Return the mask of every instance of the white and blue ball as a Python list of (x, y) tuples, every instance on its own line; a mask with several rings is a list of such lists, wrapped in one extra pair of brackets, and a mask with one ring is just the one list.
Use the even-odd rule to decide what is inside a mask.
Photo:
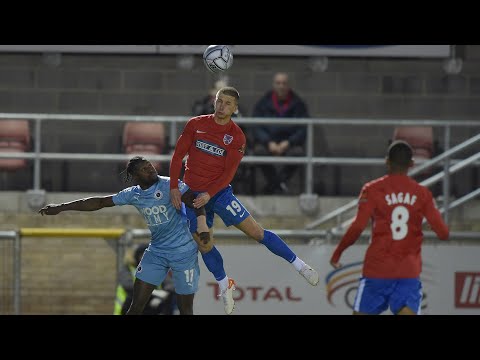
[(203, 59), (206, 66), (210, 71), (214, 73), (218, 73), (223, 72), (227, 70), (232, 66), (233, 62), (233, 55), (231, 49), (226, 45), (209, 45), (205, 51), (204, 50)]

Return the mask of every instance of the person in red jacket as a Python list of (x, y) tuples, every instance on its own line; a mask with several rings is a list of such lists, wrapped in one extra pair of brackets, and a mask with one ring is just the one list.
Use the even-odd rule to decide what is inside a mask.
[(207, 268), (217, 280), (224, 303), (225, 313), (230, 314), (234, 309), (233, 291), (236, 283), (226, 276), (221, 255), (209, 238), (202, 238), (202, 234), (209, 234), (208, 229), (212, 227), (215, 214), (219, 215), (227, 227), (233, 225), (250, 237), (266, 247), (273, 253), (289, 262), (312, 286), (317, 286), (319, 279), (318, 273), (298, 257), (278, 235), (261, 227), (234, 194), (230, 184), (245, 153), (246, 139), (242, 129), (230, 118), (238, 110), (239, 94), (234, 87), (225, 87), (217, 91), (214, 114), (193, 117), (187, 123), (177, 142), (170, 166), (170, 188), (172, 204), (179, 210), (181, 203), (181, 195), (175, 182), (178, 182), (183, 165), (183, 159), (188, 154), (185, 166), (184, 181), (197, 196), (193, 201), (195, 209), (205, 206), (206, 218), (199, 216), (198, 223), (194, 210), (187, 208), (187, 216), (190, 222), (190, 230), (198, 244), (202, 257)]
[(389, 174), (364, 185), (359, 196), (357, 215), (333, 253), (330, 262), (335, 269), (342, 266), (339, 261), (343, 251), (356, 241), (372, 218), (372, 233), (371, 242), (366, 252), (362, 274), (354, 303), (354, 315), (379, 314), (390, 308), (393, 314), (404, 315), (420, 314), (420, 308), (422, 297), (422, 285), (419, 278), (422, 264), (421, 247), (423, 238), (422, 225), (424, 216), (440, 240), (448, 240), (449, 230), (435, 204), (431, 191), (408, 176), (408, 169), (413, 166), (412, 149), (406, 141), (395, 141), (389, 147), (386, 162)]

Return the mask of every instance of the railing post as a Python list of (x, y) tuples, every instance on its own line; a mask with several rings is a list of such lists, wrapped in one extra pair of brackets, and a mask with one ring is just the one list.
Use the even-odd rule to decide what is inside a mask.
[(312, 161), (313, 155), (313, 150), (314, 130), (313, 121), (307, 125), (307, 134), (306, 155), (310, 162), (306, 163), (305, 190), (306, 194), (313, 194), (313, 165)]
[(13, 267), (14, 285), (13, 293), (14, 311), (14, 315), (20, 315), (21, 305), (21, 241), (20, 232), (16, 231), (14, 242)]
[(41, 161), (40, 157), (41, 149), (41, 119), (37, 118), (35, 121), (35, 138), (34, 136), (35, 150), (34, 170), (33, 189), (36, 190), (40, 190), (41, 174)]
[[(450, 185), (450, 176), (449, 172), (450, 162), (450, 157), (447, 157), (444, 162), (444, 170), (443, 189), (443, 206), (445, 210), (444, 215), (444, 219), (445, 223), (449, 224), (449, 207)], [(448, 151), (450, 147), (451, 130), (450, 125), (446, 125), (444, 135), (444, 151)]]
[(123, 261), (125, 254), (125, 250), (128, 246), (132, 245), (133, 239), (132, 231), (128, 230), (118, 239), (117, 244), (117, 282), (119, 277), (120, 272), (124, 266)]
[(173, 151), (175, 148), (177, 140), (177, 124), (176, 122), (172, 122), (170, 123), (169, 140), (169, 145), (171, 150)]

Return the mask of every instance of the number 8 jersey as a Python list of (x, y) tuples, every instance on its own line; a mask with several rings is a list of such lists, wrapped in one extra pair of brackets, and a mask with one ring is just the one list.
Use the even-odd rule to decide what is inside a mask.
[(424, 216), (441, 241), (447, 239), (449, 234), (449, 230), (436, 206), (431, 193), (429, 189), (419, 184), (407, 175), (390, 174), (365, 184), (360, 194), (357, 215), (355, 219), (342, 239), (332, 256), (332, 261), (337, 262), (344, 250), (354, 243), (368, 223), (372, 218), (372, 238), (366, 253), (363, 268), (363, 277), (388, 279), (401, 278), (418, 278), (421, 272), (421, 246), (423, 239), (422, 224)]

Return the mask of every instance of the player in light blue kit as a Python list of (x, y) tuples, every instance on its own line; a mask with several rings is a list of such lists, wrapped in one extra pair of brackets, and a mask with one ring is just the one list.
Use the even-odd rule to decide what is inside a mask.
[[(126, 181), (131, 181), (136, 185), (125, 189), (116, 194), (102, 197), (91, 197), (60, 204), (49, 204), (38, 211), (43, 215), (55, 215), (63, 211), (73, 210), (80, 211), (94, 211), (107, 207), (130, 205), (135, 206), (145, 220), (152, 234), (151, 241), (142, 258), (137, 268), (133, 294), (133, 299), (127, 314), (141, 314), (153, 291), (158, 285), (162, 283), (170, 269), (172, 270), (178, 306), (181, 315), (193, 315), (193, 300), (195, 292), (197, 291), (200, 271), (198, 261), (198, 245), (193, 239), (188, 226), (184, 204), (178, 212), (170, 202), (170, 178), (159, 176), (153, 165), (143, 157), (134, 157), (129, 162), (126, 169)], [(188, 206), (193, 208), (194, 193), (183, 182), (178, 181), (179, 190), (182, 194), (182, 201)], [(197, 215), (206, 216), (204, 208)]]

